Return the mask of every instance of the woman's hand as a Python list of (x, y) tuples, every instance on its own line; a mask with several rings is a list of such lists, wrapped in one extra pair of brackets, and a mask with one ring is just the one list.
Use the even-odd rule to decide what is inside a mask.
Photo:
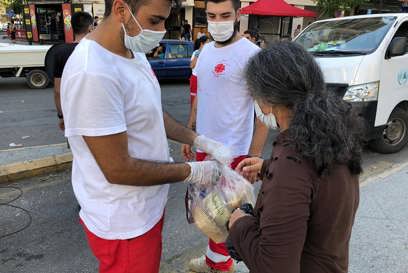
[(245, 213), (245, 212), (238, 208), (238, 209), (235, 210), (232, 214), (230, 218), (228, 228), (231, 229), (231, 228), (237, 220), (243, 217), (248, 216), (250, 215)]
[(252, 183), (256, 182), (258, 178), (258, 176), (261, 171), (264, 160), (260, 158), (256, 157), (251, 157), (253, 158), (248, 158), (241, 161), (239, 165), (236, 167), (236, 171)]

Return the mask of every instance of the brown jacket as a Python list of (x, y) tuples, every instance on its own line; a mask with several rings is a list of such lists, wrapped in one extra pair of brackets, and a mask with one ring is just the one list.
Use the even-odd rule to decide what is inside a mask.
[(343, 273), (348, 272), (349, 241), (354, 220), (359, 201), (359, 184), (358, 177), (352, 175), (346, 166), (339, 165), (326, 177), (319, 179), (317, 174), (311, 163), (304, 159), (291, 148), (285, 145), (282, 136), (275, 142), (271, 160), (265, 161), (262, 173), (263, 181), (255, 209), (255, 217), (249, 216), (239, 219), (232, 227), (229, 238), (237, 252), (241, 257), (252, 273)]

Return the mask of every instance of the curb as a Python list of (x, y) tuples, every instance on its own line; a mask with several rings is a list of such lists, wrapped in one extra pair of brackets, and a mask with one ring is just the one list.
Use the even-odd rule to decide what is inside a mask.
[(55, 155), (33, 160), (24, 161), (1, 166), (0, 167), (0, 183), (6, 183), (21, 179), (40, 175), (58, 171), (62, 171), (66, 169), (71, 167), (72, 161), (72, 153), (64, 153), (66, 154)]

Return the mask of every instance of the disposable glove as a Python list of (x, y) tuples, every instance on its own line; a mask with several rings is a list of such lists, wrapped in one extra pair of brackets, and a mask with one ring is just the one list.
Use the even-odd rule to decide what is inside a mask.
[(202, 135), (199, 135), (194, 141), (194, 147), (206, 153), (212, 157), (214, 159), (222, 164), (226, 165), (230, 165), (233, 159), (232, 153), (229, 148), (224, 145), (221, 143), (206, 137)]

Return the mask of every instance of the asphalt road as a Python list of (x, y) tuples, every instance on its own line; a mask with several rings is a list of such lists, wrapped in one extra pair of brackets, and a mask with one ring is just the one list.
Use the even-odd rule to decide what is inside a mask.
[[(77, 207), (71, 188), (69, 171), (56, 174), (28, 179), (9, 185), (4, 185), (18, 188), (0, 188), (0, 204), (11, 201), (19, 195), (19, 188), (24, 194), (11, 204), (16, 207), (0, 205), (0, 273), (97, 273), (97, 263), (88, 248), (84, 233), (78, 222)], [(350, 263), (350, 273), (408, 273), (408, 232), (406, 228), (408, 221), (407, 199), (408, 183), (407, 185), (408, 168), (406, 167), (397, 173), (384, 179), (380, 178), (373, 182), (366, 184), (361, 190), (361, 200), (351, 242)], [(190, 258), (203, 252), (207, 241), (194, 227), (187, 224), (184, 214), (184, 197), (185, 185), (179, 184), (171, 187), (166, 213), (166, 220), (163, 235), (164, 244), (161, 273), (185, 273), (185, 264)], [(2, 238), (5, 234), (24, 228), (27, 223), (31, 223), (28, 228), (14, 235)], [(239, 273), (248, 272), (240, 269)], [(27, 213), (20, 208), (27, 209)]]
[[(62, 132), (57, 128), (58, 120), (54, 104), (53, 90), (51, 88), (39, 90), (29, 89), (26, 85), (24, 79), (6, 78), (8, 79), (0, 78), (0, 150), (10, 148), (10, 143), (21, 144), (25, 147), (29, 146), (53, 144), (64, 142), (64, 138)], [(172, 84), (168, 83), (163, 85), (163, 105), (166, 111), (170, 112), (175, 118), (185, 123), (187, 121), (189, 113), (189, 96), (188, 85), (182, 82)]]

